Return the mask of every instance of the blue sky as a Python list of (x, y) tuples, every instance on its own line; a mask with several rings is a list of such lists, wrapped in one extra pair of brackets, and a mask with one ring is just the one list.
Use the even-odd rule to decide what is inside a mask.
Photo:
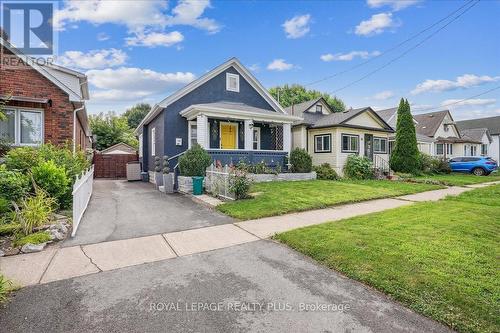
[[(86, 73), (91, 83), (91, 100), (88, 104), (89, 113), (112, 110), (119, 113), (138, 102), (156, 103), (180, 87), (233, 56), (238, 57), (266, 87), (290, 83), (307, 84), (351, 67), (377, 55), (448, 15), (468, 1), (418, 1), (368, 0), (364, 1), (139, 1), (68, 1), (60, 3), (55, 22), (58, 29), (60, 63)], [(352, 107), (369, 106), (380, 108), (396, 106), (400, 97), (409, 98), (415, 111), (454, 102), (500, 86), (500, 46), (498, 42), (500, 2), (483, 0), (454, 22), (412, 52), (368, 78), (335, 94)], [(400, 54), (440, 26), (360, 68), (307, 87), (327, 92), (334, 91), (376, 69)], [(500, 89), (465, 102), (449, 106), (456, 119), (500, 115)]]

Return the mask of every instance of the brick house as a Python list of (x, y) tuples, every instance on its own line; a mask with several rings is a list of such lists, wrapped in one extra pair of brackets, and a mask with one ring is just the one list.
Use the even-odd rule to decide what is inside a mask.
[(91, 148), (91, 136), (85, 104), (89, 97), (87, 78), (84, 74), (59, 66), (48, 64), (41, 65), (34, 62), (14, 48), (4, 39), (0, 37), (0, 99), (6, 102), (4, 110), (8, 118), (7, 121), (0, 122), (0, 139), (7, 140), (15, 146), (35, 146), (49, 142), (58, 145), (68, 142), (72, 143), (74, 149), (82, 149)]

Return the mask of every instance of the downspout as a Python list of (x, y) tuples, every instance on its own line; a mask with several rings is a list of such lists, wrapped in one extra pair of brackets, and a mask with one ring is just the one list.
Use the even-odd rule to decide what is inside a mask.
[(78, 108), (73, 111), (73, 149), (73, 155), (77, 154), (76, 153), (76, 126), (77, 116), (77, 112), (81, 111), (85, 109), (85, 105), (81, 106), (83, 107)]

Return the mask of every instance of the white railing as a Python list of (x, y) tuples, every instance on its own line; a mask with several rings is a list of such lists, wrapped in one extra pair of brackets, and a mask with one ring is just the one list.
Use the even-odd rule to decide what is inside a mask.
[(92, 193), (93, 188), (94, 168), (93, 164), (86, 172), (82, 172), (82, 174), (79, 178), (77, 175), (75, 182), (73, 186), (73, 190), (72, 194), (73, 198), (73, 228), (71, 236), (74, 237), (76, 233), (79, 223), (81, 220), (90, 200)]
[(231, 170), (227, 165), (218, 168), (213, 164), (206, 169), (205, 186), (207, 191), (216, 197), (220, 197), (224, 199), (231, 200), (235, 200), (235, 194), (230, 191), (230, 184)]

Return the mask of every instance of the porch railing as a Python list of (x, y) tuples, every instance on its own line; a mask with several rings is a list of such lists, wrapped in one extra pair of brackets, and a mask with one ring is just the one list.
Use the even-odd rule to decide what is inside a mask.
[(390, 165), (388, 161), (377, 155), (374, 155), (373, 162), (373, 167), (375, 170), (376, 171), (382, 173), (380, 174), (388, 175), (390, 172)]
[(208, 150), (208, 152), (214, 161), (219, 161), (223, 165), (234, 165), (241, 161), (251, 164), (255, 164), (263, 162), (267, 165), (271, 167), (279, 166), (284, 169), (285, 165), (285, 159), (288, 153), (284, 151), (256, 150)]
[(90, 168), (79, 177), (77, 176), (74, 184), (72, 193), (73, 199), (73, 228), (71, 236), (74, 237), (77, 231), (80, 222), (87, 207), (93, 190), (94, 166), (93, 164)]

